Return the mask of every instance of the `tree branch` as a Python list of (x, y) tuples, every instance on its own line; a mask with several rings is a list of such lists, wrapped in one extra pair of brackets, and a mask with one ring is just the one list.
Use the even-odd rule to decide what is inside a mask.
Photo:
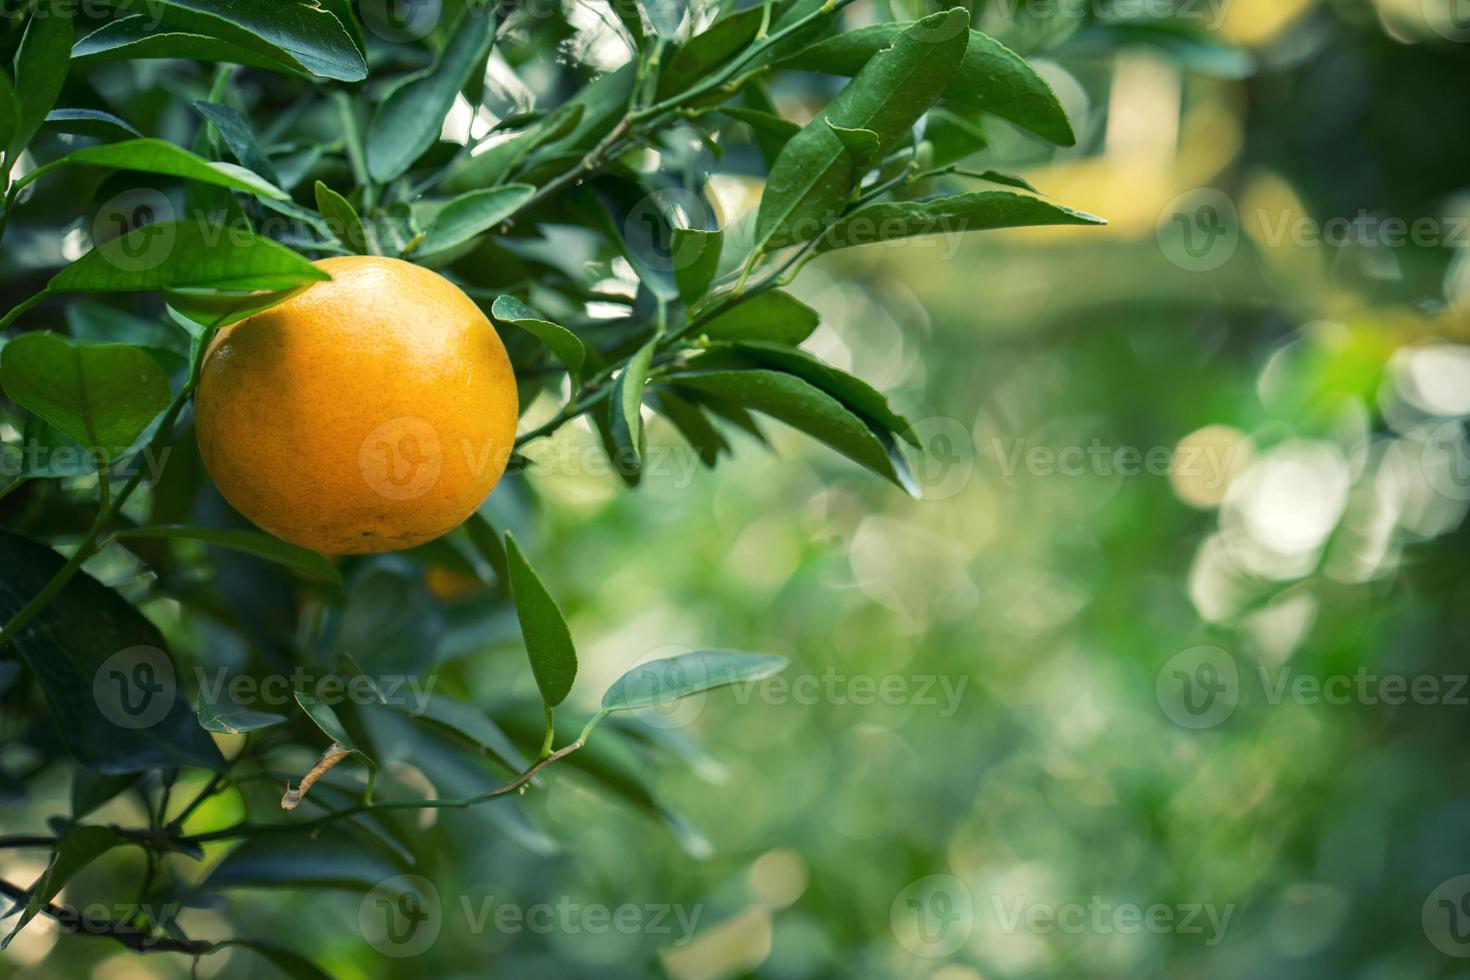
[[(210, 951), (215, 945), (207, 941), (184, 940), (171, 937), (156, 937), (145, 933), (126, 923), (112, 920), (100, 921), (91, 920), (74, 909), (47, 903), (42, 905), (40, 911), (57, 922), (65, 932), (113, 939), (134, 952), (142, 953), (159, 952), (177, 952), (198, 956)], [(0, 878), (0, 892), (20, 905), (30, 900), (30, 891)]]

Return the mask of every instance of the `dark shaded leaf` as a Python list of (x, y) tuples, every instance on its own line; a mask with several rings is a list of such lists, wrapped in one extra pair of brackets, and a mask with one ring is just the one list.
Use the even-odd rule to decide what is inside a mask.
[(67, 831), (60, 840), (45, 871), (29, 890), (29, 898), (17, 923), (0, 944), (0, 949), (6, 948), (10, 942), (40, 911), (43, 906), (56, 896), (71, 878), (103, 853), (122, 843), (123, 839), (112, 828), (97, 826), (76, 826)]
[(1046, 225), (1102, 225), (1106, 220), (1033, 197), (1004, 191), (986, 191), (940, 197), (919, 201), (878, 202), (866, 205), (841, 219), (823, 236), (817, 247), (820, 252), (908, 237), (936, 234), (952, 234), (1001, 228)]
[(141, 133), (124, 120), (108, 112), (93, 109), (75, 108), (68, 109), (60, 108), (48, 112), (42, 128), (58, 132), (107, 140), (124, 140), (141, 137)]
[(273, 165), (260, 146), (255, 133), (249, 121), (242, 113), (230, 106), (206, 101), (195, 101), (193, 106), (216, 130), (238, 162), (244, 167), (266, 179), (274, 186), (280, 183)]

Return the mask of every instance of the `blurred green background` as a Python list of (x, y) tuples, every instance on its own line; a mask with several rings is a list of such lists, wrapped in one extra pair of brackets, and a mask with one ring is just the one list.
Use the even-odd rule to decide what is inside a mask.
[[(1470, 976), (1470, 835), (1462, 745), (1470, 732), (1464, 516), (1470, 485), (1463, 419), (1470, 414), (1470, 18), (1451, 0), (1262, 0), (1094, 5), (977, 3), (978, 26), (1039, 61), (1075, 120), (1079, 147), (1057, 153), (997, 122), (984, 165), (1019, 172), (1055, 200), (1109, 218), (1107, 229), (1053, 229), (874, 246), (815, 262), (793, 290), (824, 315), (810, 349), (877, 385), (918, 425), (930, 452), (916, 467), (929, 497), (915, 502), (791, 432), (770, 425), (775, 454), (746, 439), (733, 462), (707, 472), (661, 424), (649, 438), (669, 451), (634, 493), (597, 466), (596, 434), (577, 425), (532, 450), (533, 466), (494, 496), (496, 516), (534, 539), (578, 637), (584, 671), (570, 700), (588, 711), (611, 679), (640, 660), (710, 645), (786, 654), (793, 664), (778, 680), (719, 693), (633, 726), (674, 760), (648, 775), (656, 800), (688, 822), (677, 831), (589, 788), (586, 774), (554, 768), (525, 800), (528, 823), (495, 814), (426, 811), (439, 842), (413, 872), (432, 880), (439, 902), (434, 943), (414, 957), (360, 930), (361, 892), (244, 889), (225, 908), (190, 910), (191, 936), (268, 935), (344, 977), (933, 978), (1399, 978)], [(470, 616), (480, 598), (448, 569), (430, 575), (445, 602), (445, 650), (477, 704), (509, 703), (532, 692), (512, 620)], [(111, 979), (188, 975), (184, 957), (138, 956), (34, 924), (0, 958), (0, 976)], [(263, 960), (231, 950), (201, 960), (201, 977), (269, 976)], [(727, 222), (754, 203), (751, 184), (719, 184)], [(4, 854), (10, 879), (30, 880), (44, 854)], [(50, 812), (44, 791), (5, 820)]]

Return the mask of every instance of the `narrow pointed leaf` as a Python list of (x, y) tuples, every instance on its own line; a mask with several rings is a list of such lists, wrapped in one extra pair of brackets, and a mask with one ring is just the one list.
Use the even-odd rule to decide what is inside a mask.
[(48, 113), (43, 124), (43, 128), (58, 132), (107, 140), (122, 140), (141, 138), (142, 134), (128, 122), (108, 112), (93, 109), (77, 108), (57, 108)]
[(626, 458), (635, 466), (641, 466), (643, 451), (642, 399), (656, 342), (650, 341), (633, 355), (615, 380), (611, 403), (611, 432), (620, 456)]
[(460, 90), (476, 70), (482, 70), (494, 39), (496, 20), (492, 13), (480, 11), (469, 5), (451, 30), (448, 45), (431, 68), (403, 80), (385, 95), (374, 114), (367, 133), (367, 163), (369, 172), (376, 181), (386, 182), (402, 174), (435, 142)]
[(343, 196), (318, 180), (313, 187), (318, 211), (339, 241), (350, 250), (359, 254), (366, 254), (368, 250), (367, 235), (361, 219), (353, 205)]
[(17, 923), (0, 944), (0, 949), (6, 948), (12, 940), (66, 884), (74, 875), (108, 850), (122, 843), (124, 839), (108, 826), (77, 826), (67, 831), (58, 844), (44, 873), (31, 887), (29, 897)]
[(840, 220), (824, 235), (817, 246), (819, 252), (909, 237), (938, 234), (951, 235), (972, 231), (1039, 225), (1102, 225), (1106, 220), (1033, 197), (1006, 191), (984, 191), (913, 201), (876, 202), (858, 209)]
[(703, 297), (718, 270), (723, 244), (723, 232), (719, 230), (703, 230), (676, 227), (672, 231), (672, 258), (680, 300), (689, 306)]
[(935, 14), (895, 33), (890, 44), (871, 56), (829, 107), (787, 143), (772, 168), (758, 212), (755, 244), (769, 248), (807, 241), (818, 236), (842, 211), (860, 175), (856, 162), (833, 127), (870, 130), (879, 137), (879, 155), (894, 147), (938, 96), (954, 73), (966, 49), (968, 14), (962, 7)]
[(658, 706), (675, 700), (723, 686), (760, 680), (784, 669), (790, 663), (786, 657), (722, 650), (699, 650), (642, 664), (625, 673), (608, 689), (602, 700), (602, 710), (606, 712)]
[(12, 162), (40, 128), (60, 92), (68, 71), (73, 35), (72, 16), (69, 10), (44, 5), (30, 17), (15, 57), (14, 95), (17, 110), (6, 162)]
[(279, 184), (279, 179), (272, 164), (259, 144), (251, 124), (242, 113), (230, 106), (206, 101), (196, 101), (193, 105), (195, 110), (213, 126), (236, 159), (242, 166), (266, 179), (273, 185)]
[(162, 139), (139, 138), (77, 150), (58, 160), (57, 164), (84, 164), (173, 176), (202, 183), (244, 191), (275, 200), (287, 200), (285, 192), (260, 175), (241, 167), (226, 163), (209, 161)]
[(577, 658), (572, 639), (563, 614), (539, 576), (526, 559), (514, 537), (507, 533), (506, 546), (510, 583), (524, 640), (538, 687), (546, 704), (553, 707), (561, 703), (569, 693), (577, 672)]
[(217, 529), (167, 525), (125, 528), (113, 533), (116, 538), (138, 538), (196, 540), (208, 545), (246, 553), (295, 569), (319, 581), (337, 583), (342, 581), (340, 572), (331, 560), (317, 553), (256, 531), (245, 529)]
[(582, 340), (565, 327), (543, 318), (533, 309), (512, 296), (503, 295), (496, 298), (492, 306), (491, 314), (497, 322), (509, 323), (530, 333), (543, 343), (568, 369), (574, 396), (580, 386), (581, 373), (585, 362), (586, 348)]
[(535, 187), (525, 184), (508, 184), (497, 187), (468, 193), (451, 200), (437, 215), (418, 251), (425, 255), (455, 247), (494, 227), (513, 214), (535, 194)]
[(53, 291), (121, 291), (200, 288), (244, 290), (284, 290), (311, 282), (331, 279), (329, 274), (284, 246), (241, 229), (202, 225), (194, 221), (158, 222), (140, 227), (99, 245), (53, 277), (48, 287)]

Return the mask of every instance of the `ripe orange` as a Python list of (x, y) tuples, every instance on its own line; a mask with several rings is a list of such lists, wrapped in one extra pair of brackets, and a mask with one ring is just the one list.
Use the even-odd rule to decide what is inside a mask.
[(397, 259), (357, 256), (319, 260), (332, 281), (315, 283), (283, 303), (222, 330), (206, 353), (196, 394), (196, 435), (205, 465), (224, 498), (252, 522), (280, 538), (330, 555), (406, 549), (446, 533), (471, 515), (499, 481), (513, 447), (518, 414), (516, 383), (505, 349), (487, 317), (460, 289), (437, 273)]

